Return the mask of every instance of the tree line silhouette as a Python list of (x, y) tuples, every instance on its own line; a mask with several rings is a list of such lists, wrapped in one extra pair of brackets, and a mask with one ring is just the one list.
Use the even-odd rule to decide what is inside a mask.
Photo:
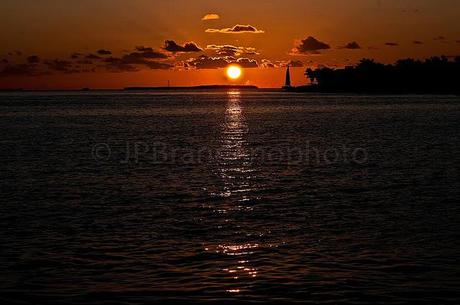
[(451, 60), (444, 56), (439, 57), (432, 57), (425, 60), (405, 59), (399, 60), (393, 64), (384, 64), (376, 62), (371, 59), (362, 59), (357, 65), (348, 67), (341, 69), (336, 69), (325, 67), (314, 69), (306, 69), (305, 76), (311, 80), (311, 86), (298, 87), (298, 90), (328, 92), (351, 92), (374, 93), (460, 93), (460, 55)]

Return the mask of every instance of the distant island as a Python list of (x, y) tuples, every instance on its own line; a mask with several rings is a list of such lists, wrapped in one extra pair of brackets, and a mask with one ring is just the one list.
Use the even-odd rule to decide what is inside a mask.
[(247, 85), (203, 85), (199, 86), (181, 86), (173, 87), (175, 86), (167, 87), (128, 87), (124, 88), (124, 90), (129, 91), (143, 91), (156, 90), (161, 91), (168, 90), (172, 91), (185, 90), (227, 90), (231, 89), (244, 90), (257, 90), (258, 88), (257, 86)]
[(432, 57), (425, 60), (404, 59), (400, 60), (393, 64), (384, 64), (376, 62), (371, 59), (362, 59), (356, 66), (350, 66), (340, 69), (325, 67), (314, 69), (306, 69), (305, 76), (310, 80), (311, 85), (296, 87), (290, 86), (290, 76), (286, 75), (286, 84), (283, 89), (290, 92), (313, 92), (336, 93), (346, 92), (353, 93), (390, 94), (460, 94), (460, 56), (450, 59), (444, 56), (439, 57)]
[(8, 92), (6, 93), (13, 92), (21, 92), (25, 90), (21, 88), (2, 88), (1, 90), (0, 88), (0, 92)]

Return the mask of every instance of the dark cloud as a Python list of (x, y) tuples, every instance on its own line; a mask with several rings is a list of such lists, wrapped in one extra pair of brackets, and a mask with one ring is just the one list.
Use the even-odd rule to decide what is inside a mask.
[(136, 72), (140, 70), (140, 69), (133, 65), (125, 62), (120, 58), (109, 57), (104, 60), (104, 61), (106, 65), (105, 66), (109, 71), (114, 72)]
[(330, 49), (330, 46), (326, 43), (320, 41), (311, 36), (309, 36), (309, 37), (299, 42), (292, 51), (293, 56), (294, 55), (316, 54), (318, 54), (320, 50), (325, 50)]
[(87, 69), (82, 69), (81, 72), (84, 73), (92, 73), (96, 72), (96, 68), (94, 66), (93, 68)]
[(341, 47), (338, 48), (342, 49), (346, 49), (353, 50), (361, 49), (361, 46), (355, 41), (351, 42), (350, 42), (345, 45)]
[(54, 71), (68, 74), (75, 73), (79, 73), (80, 71), (74, 67), (72, 62), (66, 60), (54, 59), (56, 60), (49, 61), (45, 61), (45, 65), (51, 70)]
[(137, 46), (136, 49), (137, 51), (142, 52), (152, 52), (155, 50), (151, 47)]
[(197, 58), (189, 60), (187, 64), (198, 69), (215, 69), (227, 67), (229, 63), (224, 57), (209, 57), (205, 55), (202, 55)]
[(162, 53), (156, 52), (152, 50), (143, 50), (145, 51), (137, 52), (133, 52), (123, 56), (122, 59), (125, 63), (134, 64), (144, 64), (144, 61), (145, 63), (147, 59), (164, 59), (168, 58), (168, 56)]
[(251, 25), (235, 25), (235, 26), (231, 28), (215, 29), (207, 29), (206, 32), (209, 33), (214, 33), (233, 34), (240, 34), (245, 33), (260, 34), (265, 33), (265, 31), (257, 29), (257, 28)]
[(277, 61), (273, 62), (273, 61), (267, 59), (263, 59), (260, 66), (266, 68), (284, 68), (288, 67), (288, 66), (293, 68), (304, 67), (304, 63), (303, 62), (299, 60), (281, 61)]
[(399, 46), (399, 43), (393, 42), (386, 42), (385, 45), (388, 46), (394, 47)]
[(77, 59), (81, 57), (82, 56), (84, 55), (80, 53), (72, 53), (70, 57), (72, 59)]
[(40, 62), (40, 58), (37, 56), (35, 55), (31, 55), (33, 56), (28, 56), (27, 59), (28, 63), (32, 64), (36, 64)]
[(20, 51), (18, 50), (14, 52), (16, 53), (15, 54), (18, 56), (22, 56), (24, 54)]
[(440, 35), (440, 36), (434, 38), (434, 41), (437, 41), (441, 43), (448, 44), (450, 43), (445, 36)]
[(412, 42), (414, 43), (412, 44), (420, 45), (424, 43), (421, 41), (416, 40)]
[(18, 64), (16, 65), (8, 65), (3, 68), (3, 70), (0, 70), (0, 77), (25, 76), (36, 76), (44, 74), (44, 72), (42, 72), (37, 69), (37, 65), (33, 64)]
[(107, 55), (112, 55), (112, 52), (108, 50), (102, 49), (101, 49), (97, 51), (97, 54), (104, 56)]
[(89, 65), (93, 64), (93, 61), (87, 59), (84, 59), (76, 61), (77, 64), (85, 65)]
[(142, 62), (146, 59), (157, 59), (164, 58), (161, 54), (161, 56), (155, 53), (148, 52), (146, 53), (133, 52), (122, 57), (124, 61), (133, 63)]
[[(133, 52), (124, 56), (120, 58), (110, 57), (104, 60), (107, 69), (111, 71), (120, 72), (135, 72), (140, 70), (137, 66), (144, 66), (150, 69), (163, 69), (163, 70), (172, 68), (171, 64), (161, 62), (153, 61), (148, 57), (145, 57), (144, 53), (137, 52)], [(147, 54), (151, 54), (148, 51)]]
[(241, 47), (230, 45), (208, 45), (206, 49), (215, 51), (217, 55), (224, 56), (232, 56), (251, 55), (259, 55), (259, 54), (255, 48), (251, 47)]
[(167, 59), (168, 57), (168, 55), (161, 52), (156, 51), (151, 47), (138, 46), (137, 48), (136, 46), (136, 52), (131, 53), (131, 55), (151, 59)]
[(86, 55), (87, 60), (88, 59), (97, 60), (101, 59), (101, 57), (97, 55), (93, 54), (90, 54)]
[(124, 63), (131, 64), (143, 64), (146, 60), (146, 59), (143, 54), (143, 53), (134, 52), (123, 56), (121, 59)]
[(7, 64), (10, 62), (6, 59), (2, 59), (1, 61), (3, 64)]
[(177, 44), (175, 41), (171, 40), (166, 40), (163, 48), (168, 51), (174, 53), (180, 53), (199, 52), (203, 51), (198, 45), (193, 42), (189, 42), (182, 45)]
[(259, 66), (257, 61), (253, 59), (245, 58), (238, 58), (237, 60), (233, 62), (239, 65), (244, 68), (258, 68)]
[(173, 67), (171, 64), (159, 62), (153, 61), (145, 61), (143, 64), (149, 68), (153, 70), (167, 70)]
[(304, 67), (304, 65), (302, 61), (296, 60), (297, 61), (292, 60), (287, 64), (290, 66), (295, 68), (296, 67)]
[(197, 58), (193, 58), (189, 60), (186, 64), (186, 66), (193, 67), (197, 69), (215, 69), (224, 68), (232, 64), (237, 64), (244, 68), (255, 68), (259, 67), (259, 66), (256, 60), (247, 58), (236, 58), (231, 56), (219, 57), (210, 57), (203, 55)]
[(144, 58), (151, 59), (167, 59), (168, 57), (168, 55), (158, 52), (152, 51), (154, 52), (142, 52), (141, 54)]
[[(9, 75), (40, 75), (54, 73), (59, 73), (68, 74), (73, 73), (94, 72), (103, 69), (113, 72), (135, 72), (144, 69), (168, 69), (173, 68), (173, 64), (162, 61), (169, 58), (169, 55), (163, 52), (159, 52), (150, 47), (145, 47), (136, 47), (134, 51), (119, 57), (111, 56), (112, 52), (105, 49), (99, 49), (96, 53), (84, 54), (75, 52), (70, 55), (70, 59), (41, 60), (37, 55), (33, 55), (26, 57), (27, 64), (19, 64), (15, 65), (9, 64), (9, 61), (0, 59), (1, 68), (0, 72), (2, 76)], [(190, 45), (186, 44), (183, 48), (190, 48)], [(12, 57), (17, 54), (13, 52), (10, 52)]]

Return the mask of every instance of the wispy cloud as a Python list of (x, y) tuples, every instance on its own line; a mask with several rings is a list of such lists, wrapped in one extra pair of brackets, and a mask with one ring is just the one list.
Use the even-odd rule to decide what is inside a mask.
[(184, 66), (189, 68), (204, 69), (215, 69), (224, 68), (232, 64), (237, 64), (244, 68), (257, 68), (260, 66), (256, 60), (243, 57), (237, 58), (232, 56), (216, 57), (210, 57), (203, 55), (197, 58), (193, 58), (184, 63)]
[(27, 57), (27, 62), (30, 64), (36, 64), (40, 62), (40, 58), (39, 57), (35, 55), (32, 55)]
[(98, 54), (103, 56), (107, 55), (111, 55), (113, 53), (110, 51), (105, 49), (101, 49), (97, 51)]
[(214, 50), (216, 54), (222, 56), (232, 56), (251, 55), (259, 55), (259, 54), (255, 48), (251, 47), (244, 47), (229, 45), (209, 45), (205, 48), (208, 50)]
[[(18, 56), (10, 60), (0, 60), (0, 77), (29, 76), (37, 76), (53, 74), (68, 74), (92, 72), (102, 71), (117, 72), (136, 72), (143, 69), (164, 70), (173, 68), (172, 58), (168, 52), (157, 51), (150, 47), (137, 47), (133, 50), (119, 56), (111, 56), (112, 52), (105, 49), (100, 49), (94, 53), (85, 54), (77, 52), (72, 53), (71, 56), (66, 59), (59, 58), (55, 59), (42, 59), (36, 54), (27, 55), (23, 58)], [(12, 56), (17, 53), (12, 53)]]
[(216, 20), (220, 19), (220, 16), (219, 15), (214, 13), (209, 13), (211, 14), (207, 14), (200, 20), (205, 21)]
[(56, 60), (46, 61), (45, 60), (45, 64), (50, 70), (67, 74), (77, 73), (81, 72), (73, 65), (73, 63), (67, 60), (54, 59)]
[[(38, 68), (36, 64), (9, 64), (2, 69), (0, 69), (0, 77), (4, 77), (25, 76), (37, 76), (45, 74), (44, 72), (39, 69)], [(6, 63), (8, 62), (3, 62)]]
[(206, 32), (208, 33), (212, 33), (233, 34), (242, 34), (246, 33), (257, 34), (261, 34), (265, 33), (265, 31), (257, 29), (257, 28), (251, 25), (235, 25), (235, 26), (231, 28), (215, 29), (207, 29)]
[(304, 63), (303, 62), (299, 60), (281, 61), (274, 61), (267, 59), (262, 59), (260, 66), (264, 68), (285, 68), (289, 66), (289, 67), (293, 68), (297, 68), (304, 67)]

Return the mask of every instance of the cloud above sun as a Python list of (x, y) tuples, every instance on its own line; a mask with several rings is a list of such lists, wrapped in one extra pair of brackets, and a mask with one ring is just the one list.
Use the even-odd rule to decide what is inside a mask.
[(215, 51), (216, 54), (222, 56), (232, 56), (251, 55), (259, 55), (259, 54), (255, 48), (251, 47), (244, 47), (229, 45), (208, 45), (205, 49)]
[(232, 56), (216, 57), (211, 57), (204, 55), (194, 58), (188, 60), (184, 65), (188, 68), (205, 69), (218, 69), (225, 68), (232, 64), (236, 64), (244, 68), (258, 68), (259, 66), (257, 60), (246, 58), (236, 58)]
[(291, 60), (285, 61), (287, 60), (281, 61), (272, 61), (268, 59), (262, 59), (261, 62), (260, 67), (265, 68), (285, 68), (289, 66), (289, 67), (294, 68), (299, 68), (304, 67), (304, 63), (302, 61), (298, 60)]
[(180, 45), (175, 42), (176, 41), (170, 40), (166, 40), (163, 48), (167, 51), (174, 53), (184, 53), (195, 52), (199, 52), (203, 51), (196, 43), (192, 42), (185, 43), (184, 45)]
[[(237, 37), (229, 37), (213, 36), (212, 39), (235, 38), (232, 44), (224, 40), (211, 41), (214, 44), (200, 45), (190, 40), (179, 42), (172, 39), (165, 41), (157, 47), (140, 46), (130, 49), (112, 50), (105, 48), (96, 48), (91, 52), (84, 52), (76, 51), (58, 58), (46, 58), (39, 54), (26, 54), (18, 50), (13, 50), (1, 55), (0, 60), (0, 77), (17, 76), (38, 76), (54, 74), (92, 73), (105, 72), (119, 73), (124, 72), (136, 72), (144, 70), (166, 70), (221, 69), (233, 64), (238, 65), (243, 68), (285, 68), (289, 66), (293, 68), (299, 68), (324, 63), (311, 60), (306, 64), (294, 57), (321, 54), (326, 51), (333, 52), (347, 52), (346, 50), (358, 50), (349, 52), (358, 52), (368, 50), (376, 50), (376, 47), (368, 46), (364, 47), (358, 42), (351, 40), (347, 43), (339, 44), (332, 50), (331, 44), (311, 36), (304, 35), (305, 39), (297, 40), (293, 47), (286, 44), (284, 51), (292, 49), (290, 53), (272, 57), (272, 54), (262, 55), (263, 48), (258, 44), (258, 48), (251, 46), (240, 46)], [(230, 28), (207, 28), (206, 33), (235, 34), (261, 34), (266, 32), (252, 25), (244, 25), (238, 24)], [(390, 41), (381, 41), (381, 46), (394, 47), (400, 46), (399, 42)], [(221, 18), (216, 14), (207, 14), (202, 20), (215, 20)], [(438, 36), (433, 39), (441, 42), (446, 41), (445, 36)], [(409, 43), (421, 45), (422, 41), (410, 40)]]
[(219, 15), (214, 13), (209, 13), (211, 14), (205, 14), (207, 15), (203, 16), (201, 20), (204, 21), (216, 20), (220, 19), (220, 16)]
[(260, 30), (255, 27), (251, 25), (236, 25), (231, 28), (215, 29), (208, 29), (207, 28), (206, 33), (212, 33), (233, 34), (241, 34), (245, 33), (256, 34), (262, 34), (266, 32), (264, 30)]
[(309, 37), (303, 40), (297, 41), (295, 47), (291, 50), (291, 55), (301, 55), (316, 54), (320, 54), (321, 49), (322, 50), (327, 50), (331, 48), (329, 44), (322, 42), (311, 36), (309, 36)]

